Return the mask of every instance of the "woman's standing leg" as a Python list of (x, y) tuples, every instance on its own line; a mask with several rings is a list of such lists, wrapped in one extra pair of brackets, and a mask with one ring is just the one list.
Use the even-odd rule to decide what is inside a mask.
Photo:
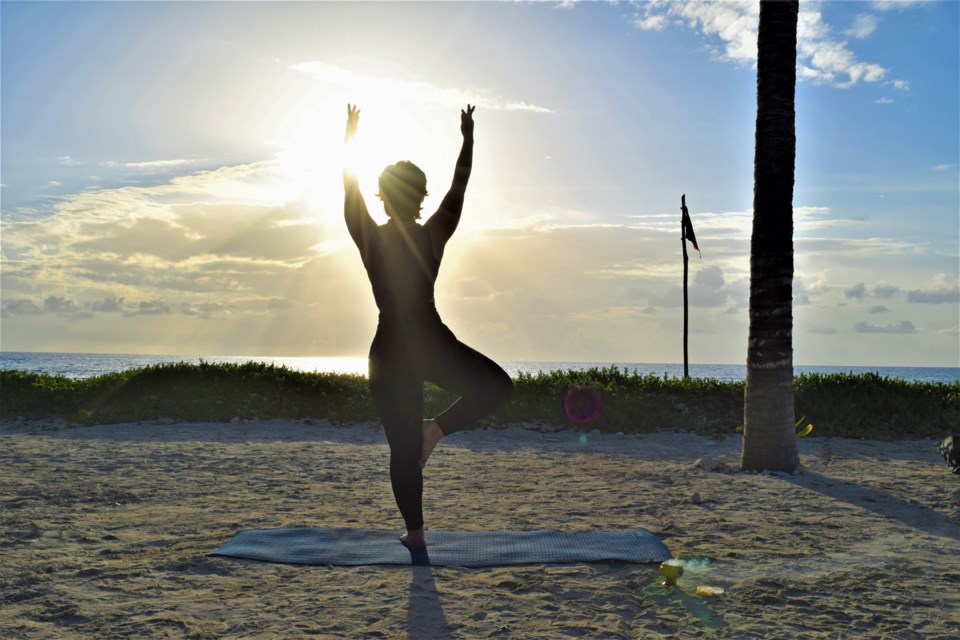
[(409, 364), (396, 354), (384, 353), (387, 349), (375, 339), (370, 355), (370, 382), (371, 394), (378, 409), (390, 449), (390, 478), (395, 499), (409, 533), (423, 528), (422, 494), (423, 490), (422, 470), (419, 464), (422, 438), (423, 392), (423, 380), (410, 370)]

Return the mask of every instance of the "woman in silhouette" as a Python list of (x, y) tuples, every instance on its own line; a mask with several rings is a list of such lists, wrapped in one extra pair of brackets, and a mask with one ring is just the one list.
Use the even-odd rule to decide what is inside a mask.
[[(448, 434), (476, 426), (479, 419), (493, 412), (508, 400), (513, 389), (510, 377), (495, 362), (459, 341), (441, 320), (434, 303), (434, 286), (447, 242), (458, 226), (472, 165), (475, 106), (461, 110), (462, 145), (452, 183), (438, 210), (421, 225), (418, 221), (426, 192), (426, 175), (412, 162), (402, 161), (387, 167), (379, 177), (379, 194), (390, 221), (378, 227), (368, 213), (355, 174), (344, 170), (344, 214), (347, 228), (359, 250), (379, 311), (379, 324), (369, 352), (369, 384), (390, 446), (390, 475), (393, 492), (407, 531), (399, 540), (412, 550), (425, 549), (422, 502), (423, 468), (436, 444)], [(423, 419), (423, 382), (429, 381), (462, 396), (434, 419)], [(356, 133), (360, 109), (349, 104), (345, 140), (348, 144)]]

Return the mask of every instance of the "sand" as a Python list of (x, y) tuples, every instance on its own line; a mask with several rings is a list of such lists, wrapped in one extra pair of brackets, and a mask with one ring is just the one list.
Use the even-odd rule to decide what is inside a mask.
[[(282, 421), (229, 424), (148, 423), (66, 428), (59, 424), (7, 420), (0, 427), (0, 638), (574, 638), (956, 638), (960, 633), (960, 476), (952, 475), (930, 440), (883, 442), (810, 437), (800, 442), (803, 474), (777, 476), (735, 472), (739, 441), (735, 436), (719, 442), (680, 431), (641, 435), (606, 435), (515, 427), (456, 434), (441, 443), (426, 469), (427, 527), (446, 530), (533, 529), (589, 530), (645, 527), (658, 535), (677, 557), (710, 559), (710, 563), (691, 562), (677, 590), (662, 589), (656, 566), (609, 563), (489, 568), (315, 567), (260, 563), (207, 555), (241, 528), (320, 526), (395, 529), (401, 526), (387, 480), (387, 450), (382, 433), (370, 427)], [(724, 588), (724, 594), (703, 599), (688, 593), (701, 584)]]

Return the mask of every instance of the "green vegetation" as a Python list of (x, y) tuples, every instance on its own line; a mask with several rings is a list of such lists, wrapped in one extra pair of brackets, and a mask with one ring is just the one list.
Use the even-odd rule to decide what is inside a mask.
[[(194, 421), (228, 421), (234, 418), (318, 418), (340, 423), (376, 423), (378, 419), (365, 377), (357, 375), (301, 372), (262, 363), (251, 362), (240, 364), (165, 364), (83, 379), (74, 379), (9, 370), (0, 372), (0, 417), (64, 418), (76, 424), (129, 422), (165, 418)], [(631, 433), (681, 428), (715, 436), (737, 432), (743, 420), (743, 383), (630, 374), (614, 367), (523, 375), (515, 379), (514, 399), (489, 421), (492, 425), (523, 422)], [(960, 422), (960, 383), (909, 382), (871, 374), (843, 375), (802, 374), (795, 379), (796, 413), (815, 425), (812, 437), (829, 435), (872, 439), (927, 436), (940, 437), (952, 433)], [(603, 407), (597, 419), (584, 426), (573, 422), (564, 414), (563, 399), (568, 388), (589, 384), (602, 394)], [(425, 393), (426, 413), (431, 416), (453, 401), (454, 396), (428, 384)]]

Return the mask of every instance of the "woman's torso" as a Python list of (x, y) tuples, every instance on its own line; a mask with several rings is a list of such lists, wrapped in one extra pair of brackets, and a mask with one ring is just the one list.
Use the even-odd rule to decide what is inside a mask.
[(366, 269), (371, 283), (375, 300), (380, 312), (381, 322), (401, 319), (406, 317), (431, 316), (436, 314), (434, 302), (434, 287), (441, 262), (434, 256), (428, 230), (417, 223), (401, 224), (392, 220), (386, 224), (376, 227), (371, 235)]

